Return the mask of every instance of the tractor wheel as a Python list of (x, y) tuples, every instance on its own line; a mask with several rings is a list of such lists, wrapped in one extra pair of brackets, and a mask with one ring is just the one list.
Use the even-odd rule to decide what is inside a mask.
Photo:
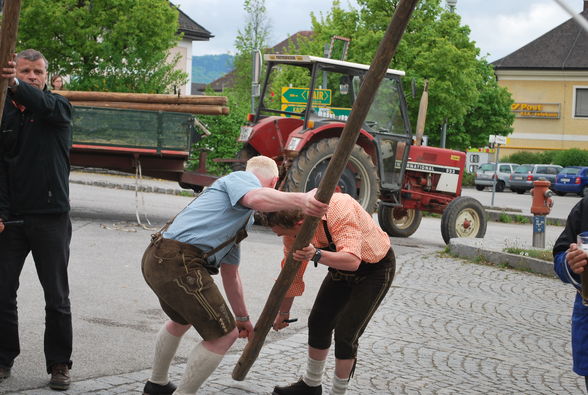
[(383, 230), (389, 235), (395, 237), (409, 237), (417, 230), (420, 225), (422, 218), (422, 213), (420, 210), (412, 209), (405, 209), (401, 207), (391, 207), (380, 204), (378, 208), (378, 221)]
[[(355, 145), (351, 153), (348, 163), (339, 180), (336, 191), (349, 194), (357, 200), (367, 212), (373, 213), (378, 196), (378, 189), (379, 183), (376, 168), (371, 158), (359, 145)], [(293, 162), (290, 170), (286, 176), (284, 184), (284, 191), (308, 191), (318, 187), (327, 167), (329, 160), (333, 155), (339, 140), (338, 138), (327, 138), (307, 146)]]
[(233, 162), (231, 165), (232, 170), (235, 171), (244, 171), (246, 167), (246, 161), (251, 158), (259, 155), (254, 149), (248, 146), (244, 146), (237, 154), (236, 159), (238, 159), (243, 161), (245, 162)]
[(485, 215), (485, 211), (481, 204), (475, 199), (470, 197), (460, 196), (449, 203), (443, 213), (441, 223), (441, 231), (444, 242), (448, 245), (450, 238), (463, 237), (470, 237), (483, 238), (486, 232), (487, 224), (487, 220)]

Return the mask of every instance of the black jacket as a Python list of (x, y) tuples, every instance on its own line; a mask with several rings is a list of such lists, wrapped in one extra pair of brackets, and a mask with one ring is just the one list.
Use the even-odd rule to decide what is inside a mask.
[(588, 197), (585, 197), (575, 205), (570, 212), (567, 219), (565, 228), (554, 245), (553, 252), (554, 257), (558, 252), (566, 251), (571, 243), (576, 243), (578, 234), (588, 230)]
[(20, 84), (14, 91), (9, 90), (0, 127), (0, 217), (4, 219), (27, 214), (39, 214), (62, 213), (69, 211), (69, 152), (72, 140), (71, 119), (72, 108), (67, 99), (46, 89), (42, 91), (19, 80)]

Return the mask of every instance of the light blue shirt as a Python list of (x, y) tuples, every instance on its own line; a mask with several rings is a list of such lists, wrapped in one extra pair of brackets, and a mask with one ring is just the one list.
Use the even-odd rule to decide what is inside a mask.
[[(168, 229), (163, 233), (163, 237), (194, 245), (205, 252), (215, 248), (234, 236), (238, 231), (246, 225), (248, 230), (253, 223), (252, 210), (240, 204), (240, 200), (244, 195), (253, 190), (261, 187), (260, 181), (253, 173), (241, 171), (231, 173), (217, 180), (183, 210), (178, 215)], [(239, 264), (240, 255), (239, 246), (234, 243), (230, 243), (208, 259), (210, 265), (219, 268), (221, 263)]]

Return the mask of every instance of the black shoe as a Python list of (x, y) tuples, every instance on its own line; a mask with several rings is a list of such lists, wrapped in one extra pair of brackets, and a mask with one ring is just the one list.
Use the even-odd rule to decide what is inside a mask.
[(171, 395), (176, 390), (176, 386), (170, 381), (165, 385), (161, 385), (157, 384), (147, 381), (144, 387), (143, 395)]
[(322, 385), (317, 386), (313, 387), (309, 386), (301, 379), (297, 382), (286, 386), (275, 386), (272, 395), (318, 395), (322, 394)]
[(1, 382), (10, 377), (11, 373), (11, 368), (7, 367), (4, 367), (0, 366), (0, 382)]
[(54, 390), (58, 390), (61, 391), (69, 389), (71, 381), (68, 365), (64, 364), (56, 364), (51, 367), (51, 378), (49, 383), (49, 387)]

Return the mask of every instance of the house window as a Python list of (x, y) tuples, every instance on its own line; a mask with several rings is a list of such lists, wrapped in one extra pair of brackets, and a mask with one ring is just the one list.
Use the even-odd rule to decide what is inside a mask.
[(575, 117), (588, 117), (588, 88), (576, 88), (575, 111)]

